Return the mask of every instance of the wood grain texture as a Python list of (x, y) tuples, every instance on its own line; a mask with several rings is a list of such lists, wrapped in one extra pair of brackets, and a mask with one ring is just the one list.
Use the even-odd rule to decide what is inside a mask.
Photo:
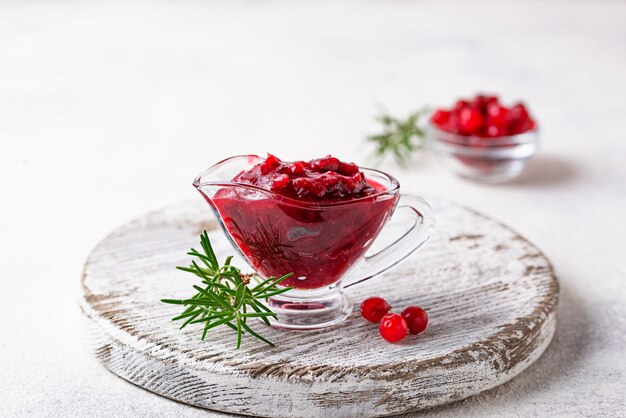
[(188, 264), (186, 250), (195, 244), (202, 229), (211, 229), (218, 255), (232, 254), (206, 207), (197, 202), (180, 204), (145, 216), (115, 231), (97, 246), (85, 264), (80, 302), (96, 357), (112, 372), (152, 392), (199, 407), (249, 415), (280, 417), (383, 416), (418, 410), (468, 397), (507, 381), (532, 364), (546, 349), (555, 331), (558, 282), (546, 257), (533, 245), (508, 227), (472, 210), (446, 202), (432, 202), (439, 222), (437, 234), (423, 249), (385, 275), (349, 289), (348, 294), (356, 303), (373, 294), (383, 296), (398, 310), (410, 304), (422, 305), (429, 313), (430, 323), (426, 332), (396, 344), (385, 343), (378, 335), (377, 327), (359, 318), (358, 309), (344, 324), (327, 330), (294, 332), (263, 328), (264, 334), (278, 345), (273, 348), (247, 336), (241, 350), (235, 350), (232, 331), (216, 332), (206, 341), (199, 341), (199, 329), (191, 326), (182, 331), (170, 320), (180, 309), (160, 303), (159, 298), (191, 295), (194, 276), (175, 270), (174, 266)]

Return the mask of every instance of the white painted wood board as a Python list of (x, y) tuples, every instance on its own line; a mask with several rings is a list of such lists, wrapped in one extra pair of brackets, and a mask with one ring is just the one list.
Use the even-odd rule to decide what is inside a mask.
[(427, 332), (392, 345), (379, 338), (377, 326), (361, 319), (357, 308), (348, 321), (337, 327), (320, 331), (293, 332), (264, 328), (264, 335), (277, 343), (275, 349), (249, 337), (244, 339), (242, 350), (234, 350), (234, 334), (229, 330), (212, 334), (205, 342), (199, 340), (199, 330), (191, 326), (182, 331), (169, 319), (180, 311), (178, 307), (159, 302), (160, 298), (190, 296), (195, 278), (173, 268), (188, 263), (187, 249), (195, 245), (201, 230), (211, 230), (218, 255), (233, 254), (206, 207), (188, 202), (151, 213), (116, 230), (97, 246), (85, 264), (80, 303), (89, 325), (91, 344), (98, 359), (112, 372), (152, 392), (199, 407), (248, 415), (284, 417), (337, 416), (385, 416), (423, 409), (462, 399), (508, 381), (535, 361), (547, 347), (555, 331), (558, 283), (548, 259), (533, 245), (510, 228), (475, 211), (450, 203), (437, 201), (432, 203), (437, 213), (438, 232), (428, 245), (384, 276), (349, 289), (348, 293), (356, 304), (369, 295), (383, 295), (398, 311), (410, 304), (423, 306), (429, 312), (430, 322)]

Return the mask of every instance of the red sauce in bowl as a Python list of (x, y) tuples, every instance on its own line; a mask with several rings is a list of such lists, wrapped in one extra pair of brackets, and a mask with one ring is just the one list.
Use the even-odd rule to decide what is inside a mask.
[(389, 190), (384, 186), (367, 178), (357, 165), (343, 162), (331, 156), (309, 161), (284, 162), (269, 154), (266, 159), (233, 177), (233, 186), (222, 187), (210, 200), (221, 217), (225, 228), (248, 261), (263, 277), (278, 276), (293, 272), (293, 276), (281, 284), (302, 289), (315, 289), (337, 283), (353, 264), (365, 253), (391, 215), (398, 198), (397, 190)]

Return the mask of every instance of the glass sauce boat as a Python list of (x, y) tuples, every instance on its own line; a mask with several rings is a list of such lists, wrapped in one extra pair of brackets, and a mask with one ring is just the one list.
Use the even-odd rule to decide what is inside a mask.
[[(400, 194), (398, 181), (387, 173), (361, 167), (367, 181), (379, 191), (369, 196), (338, 201), (324, 202), (299, 201), (253, 185), (231, 181), (238, 174), (264, 160), (256, 155), (244, 155), (229, 158), (216, 164), (196, 177), (193, 184), (208, 202), (230, 242), (250, 265), (263, 279), (293, 273), (291, 277), (283, 281), (281, 285), (295, 287), (288, 292), (269, 298), (268, 304), (278, 317), (271, 320), (272, 326), (288, 329), (315, 329), (334, 325), (346, 319), (352, 311), (352, 304), (343, 292), (345, 288), (378, 275), (395, 265), (427, 242), (434, 230), (434, 216), (428, 203), (420, 197)], [(403, 219), (403, 230), (390, 245), (374, 254), (364, 255), (384, 228), (392, 215)]]

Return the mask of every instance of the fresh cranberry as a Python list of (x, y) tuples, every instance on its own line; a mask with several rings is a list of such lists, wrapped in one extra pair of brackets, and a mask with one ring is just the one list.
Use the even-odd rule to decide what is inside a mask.
[(465, 108), (466, 108), (470, 107), (470, 103), (468, 101), (461, 99), (456, 102), (453, 110), (458, 112), (459, 111)]
[(494, 125), (500, 128), (504, 131), (509, 123), (509, 111), (503, 106), (497, 103), (493, 103), (487, 106), (487, 125)]
[[(518, 103), (509, 109), (500, 103), (496, 96), (478, 95), (470, 100), (458, 100), (452, 109), (438, 109), (431, 118), (431, 122), (444, 131), (469, 137), (473, 136), (485, 138), (494, 138), (523, 133), (535, 129), (536, 125), (523, 104)], [(483, 141), (478, 141), (479, 146), (483, 145)]]
[(475, 109), (471, 108), (464, 108), (459, 111), (459, 127), (461, 131), (465, 134), (472, 134), (477, 132), (480, 128), (483, 122), (483, 117), (479, 111)]
[(512, 135), (524, 133), (533, 130), (536, 126), (534, 121), (530, 119), (526, 119), (524, 120), (520, 120), (516, 121), (510, 126), (509, 131)]
[(486, 96), (486, 104), (488, 105), (494, 103), (499, 103), (499, 100), (497, 96)]
[(491, 96), (480, 94), (479, 94), (472, 100), (471, 101), (471, 106), (479, 110), (484, 113), (485, 110), (489, 104), (494, 103), (498, 103), (498, 99), (497, 96)]
[(488, 137), (493, 138), (498, 137), (505, 136), (507, 132), (506, 128), (503, 127), (499, 125), (488, 125), (486, 128), (485, 132), (485, 136)]
[(379, 326), (379, 331), (382, 337), (386, 340), (390, 342), (397, 342), (405, 338), (408, 332), (408, 326), (406, 320), (401, 316), (397, 314), (393, 313), (387, 313), (381, 320)]
[(362, 317), (371, 322), (379, 322), (389, 311), (391, 307), (383, 298), (379, 297), (371, 297), (364, 300), (361, 304), (361, 313)]
[(472, 100), (471, 101), (471, 106), (475, 108), (480, 110), (481, 109), (486, 105), (486, 96), (482, 95), (478, 95)]
[(438, 126), (443, 126), (449, 121), (450, 117), (450, 113), (449, 111), (441, 110), (437, 110), (433, 115), (431, 119), (434, 124)]
[(529, 119), (529, 114), (527, 110), (523, 104), (521, 103), (516, 103), (511, 109), (511, 117), (513, 120), (520, 121)]
[(410, 333), (415, 335), (421, 333), (426, 329), (428, 322), (428, 316), (426, 312), (422, 308), (415, 306), (409, 306), (402, 311), (401, 316), (406, 320), (408, 327)]

